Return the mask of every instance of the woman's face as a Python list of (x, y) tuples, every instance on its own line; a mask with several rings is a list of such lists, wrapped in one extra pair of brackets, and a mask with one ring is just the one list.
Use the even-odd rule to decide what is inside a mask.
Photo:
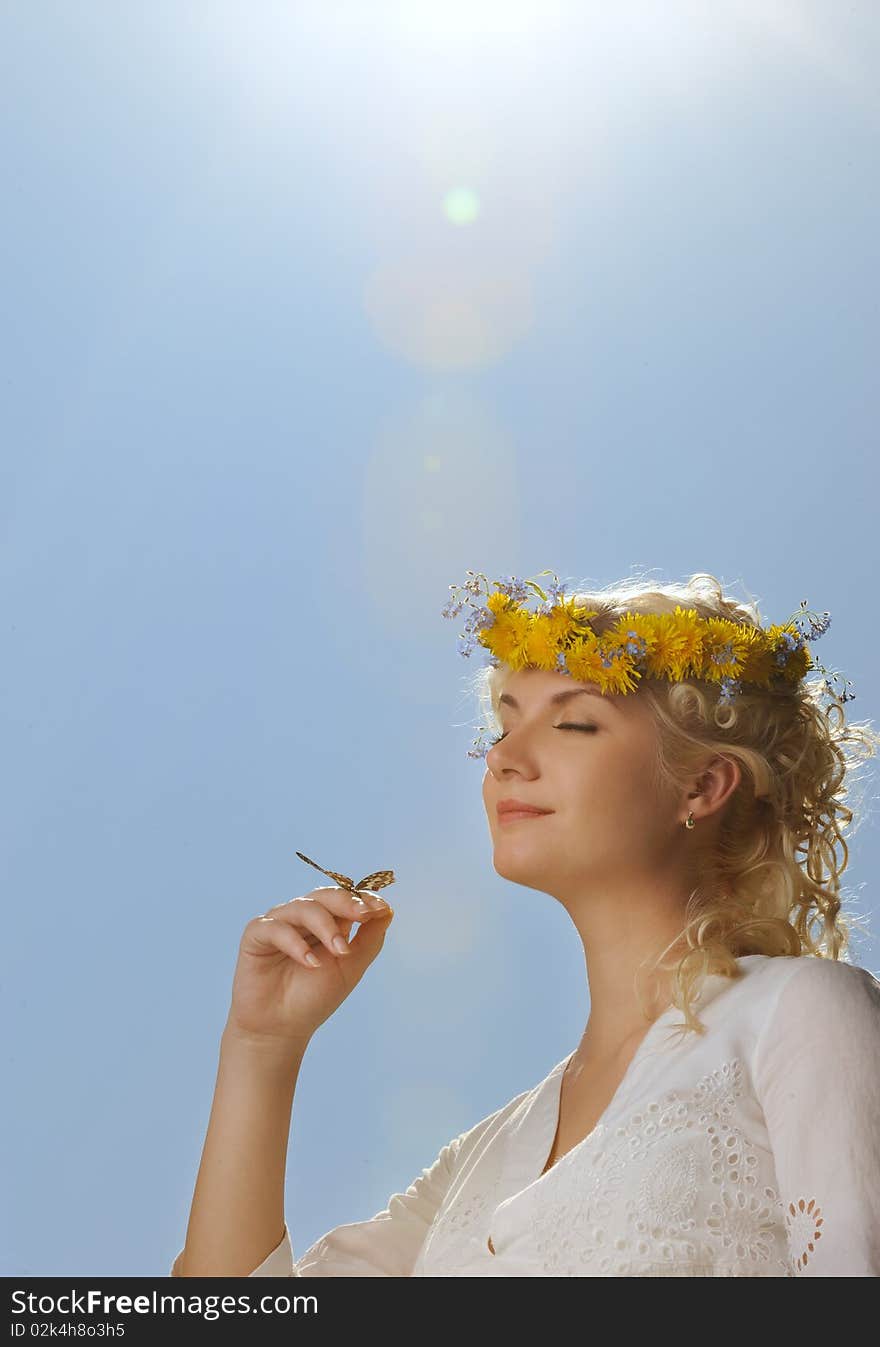
[[(680, 852), (683, 818), (681, 801), (655, 783), (656, 729), (647, 704), (635, 693), (601, 695), (595, 686), (554, 671), (523, 669), (510, 674), (499, 703), (503, 737), (488, 751), (482, 792), (494, 848), (494, 868), (502, 877), (565, 899), (647, 882), (665, 872)], [(504, 819), (497, 814), (497, 803), (511, 797), (553, 812), (538, 816)], [(570, 694), (584, 690), (554, 703), (555, 694)]]

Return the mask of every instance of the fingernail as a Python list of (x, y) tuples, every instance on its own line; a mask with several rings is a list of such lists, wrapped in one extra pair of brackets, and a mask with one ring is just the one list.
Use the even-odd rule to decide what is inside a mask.
[(346, 954), (351, 952), (345, 939), (340, 935), (335, 935), (332, 940), (331, 943), (334, 949), (340, 954)]

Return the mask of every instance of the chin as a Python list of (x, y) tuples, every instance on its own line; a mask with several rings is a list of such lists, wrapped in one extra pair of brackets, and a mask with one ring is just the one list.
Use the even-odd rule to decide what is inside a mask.
[[(493, 868), (500, 877), (522, 885), (537, 887), (537, 881), (541, 875), (546, 875), (546, 865), (541, 863), (540, 858), (533, 855), (500, 854), (496, 847), (493, 857)], [(533, 878), (536, 882), (533, 886), (532, 882)]]

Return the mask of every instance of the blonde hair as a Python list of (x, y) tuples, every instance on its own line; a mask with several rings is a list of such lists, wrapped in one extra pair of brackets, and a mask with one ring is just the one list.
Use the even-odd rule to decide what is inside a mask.
[[(684, 927), (650, 966), (670, 973), (671, 1002), (685, 1014), (681, 1031), (706, 1032), (692, 1009), (705, 976), (714, 973), (734, 979), (743, 974), (734, 960), (748, 954), (826, 958), (846, 962), (852, 929), (864, 919), (842, 912), (841, 878), (850, 858), (845, 834), (857, 813), (845, 801), (859, 772), (858, 758), (874, 757), (880, 738), (869, 722), (847, 722), (840, 697), (814, 678), (770, 690), (745, 685), (729, 705), (720, 703), (718, 686), (701, 681), (643, 678), (634, 694), (649, 706), (657, 731), (656, 783), (682, 793), (711, 758), (719, 754), (739, 763), (742, 778), (725, 806), (716, 845), (705, 854), (700, 880), (687, 899)], [(599, 636), (624, 612), (671, 613), (679, 603), (706, 618), (719, 617), (751, 626), (764, 626), (756, 603), (727, 596), (713, 574), (694, 573), (685, 584), (657, 583), (644, 575), (598, 589), (566, 591), (599, 612), (590, 625)], [(500, 728), (498, 697), (513, 670), (504, 664), (483, 666), (472, 680), (486, 723)], [(686, 947), (678, 961), (663, 962), (665, 954)]]

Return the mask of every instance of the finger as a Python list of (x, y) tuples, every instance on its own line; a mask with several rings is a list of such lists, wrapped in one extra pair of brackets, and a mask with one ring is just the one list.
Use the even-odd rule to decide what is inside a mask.
[(320, 900), (313, 898), (295, 898), (266, 914), (268, 919), (303, 928), (314, 935), (327, 949), (329, 953), (345, 957), (349, 952), (347, 937), (352, 920), (365, 920), (365, 913), (358, 911), (356, 917), (345, 913), (338, 917)]
[(356, 957), (352, 962), (352, 969), (356, 974), (363, 960), (371, 961), (382, 946), (393, 917), (393, 910), (389, 905), (384, 916), (377, 913), (374, 918), (361, 925), (349, 944), (349, 949)]
[(290, 924), (269, 916), (262, 916), (254, 919), (251, 925), (253, 935), (257, 942), (282, 953), (309, 969), (314, 968), (317, 956), (313, 953), (309, 941)]

